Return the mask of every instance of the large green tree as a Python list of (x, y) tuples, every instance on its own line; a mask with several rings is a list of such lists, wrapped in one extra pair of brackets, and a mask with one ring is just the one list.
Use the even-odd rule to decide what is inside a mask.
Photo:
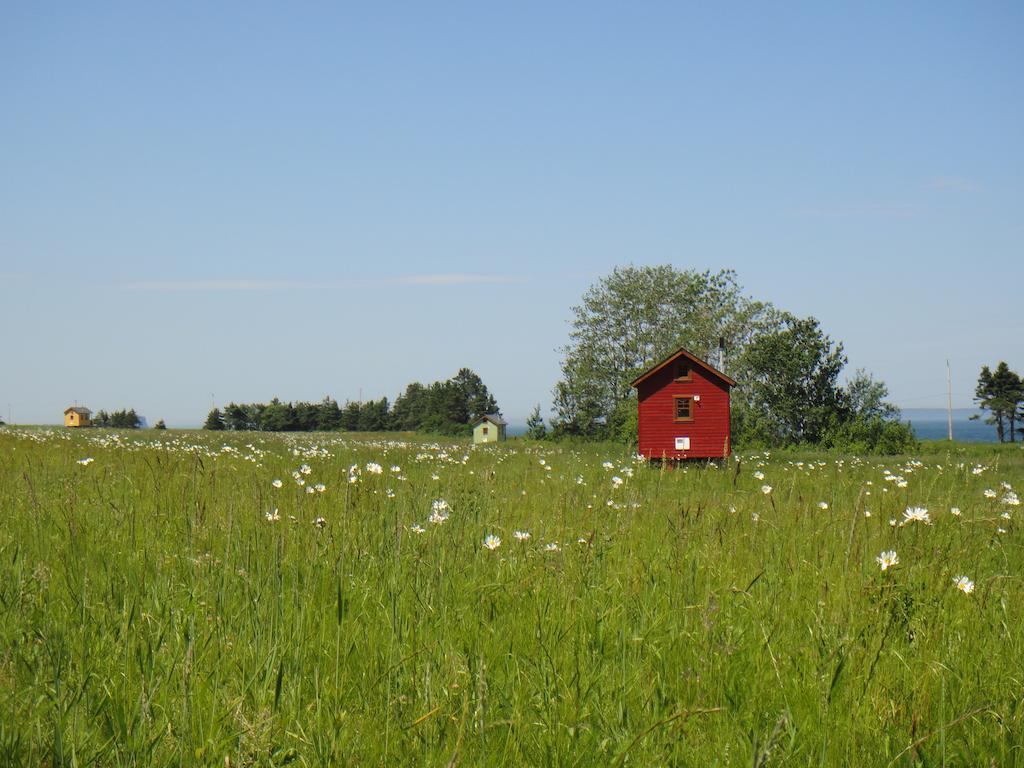
[(822, 331), (817, 320), (811, 318), (803, 319), (787, 316), (779, 330), (762, 335), (753, 341), (747, 351), (748, 375), (736, 399), (738, 410), (748, 418), (747, 433), (771, 444), (815, 443), (821, 441), (828, 429), (841, 420), (844, 402), (838, 379), (847, 360), (841, 343), (836, 343)]
[(586, 291), (580, 304), (572, 308), (573, 318), (568, 344), (563, 348), (562, 377), (554, 389), (555, 408), (560, 431), (583, 434), (606, 431), (609, 423), (628, 424), (632, 398), (630, 382), (650, 365), (682, 346), (713, 363), (720, 339), (729, 351), (728, 372), (735, 377), (742, 376), (745, 350), (753, 338), (778, 324), (778, 314), (771, 305), (745, 297), (733, 271), (703, 272), (680, 270), (671, 265), (618, 267)]

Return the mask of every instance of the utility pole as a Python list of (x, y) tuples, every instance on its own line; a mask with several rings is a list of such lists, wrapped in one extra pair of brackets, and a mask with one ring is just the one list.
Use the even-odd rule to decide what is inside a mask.
[(948, 440), (953, 441), (952, 408), (951, 379), (951, 373), (949, 361), (947, 358), (947, 414)]

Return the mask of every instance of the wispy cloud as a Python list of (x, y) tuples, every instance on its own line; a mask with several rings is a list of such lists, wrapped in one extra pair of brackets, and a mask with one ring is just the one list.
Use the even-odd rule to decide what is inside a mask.
[(951, 176), (942, 176), (931, 179), (926, 185), (928, 189), (943, 191), (948, 191), (968, 193), (978, 192), (983, 189), (982, 185), (977, 181), (967, 178)]
[(805, 206), (796, 209), (796, 214), (800, 216), (822, 218), (909, 218), (921, 215), (927, 212), (927, 207), (906, 203), (870, 203), (862, 203), (814, 206)]
[(433, 274), (411, 275), (396, 277), (393, 281), (401, 284), (431, 286), (451, 286), (466, 285), (499, 284), (523, 282), (523, 278), (506, 275), (473, 274), (461, 273), (452, 273), (450, 274)]
[(316, 283), (284, 280), (232, 279), (207, 280), (155, 280), (121, 283), (119, 287), (127, 291), (154, 292), (249, 292), (314, 287)]
[(461, 273), (439, 273), (435, 274), (400, 275), (375, 278), (331, 279), (320, 281), (300, 281), (294, 280), (238, 278), (222, 279), (172, 280), (151, 280), (120, 283), (118, 287), (125, 291), (169, 293), (197, 292), (260, 292), (333, 288), (345, 286), (402, 285), (431, 287), (442, 286), (464, 286), (518, 283), (525, 282), (525, 278), (508, 275)]

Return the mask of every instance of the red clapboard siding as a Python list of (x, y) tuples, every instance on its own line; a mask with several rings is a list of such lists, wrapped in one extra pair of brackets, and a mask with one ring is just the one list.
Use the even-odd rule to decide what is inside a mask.
[[(633, 383), (638, 391), (639, 434), (638, 451), (648, 458), (695, 459), (728, 457), (731, 453), (729, 381), (720, 377), (718, 373), (698, 359), (686, 353), (691, 362), (691, 381), (678, 381), (674, 379), (674, 366), (663, 362)], [(692, 403), (692, 421), (680, 422), (675, 421), (675, 395), (700, 396), (700, 400)], [(675, 449), (675, 437), (690, 437), (690, 449), (685, 451)]]

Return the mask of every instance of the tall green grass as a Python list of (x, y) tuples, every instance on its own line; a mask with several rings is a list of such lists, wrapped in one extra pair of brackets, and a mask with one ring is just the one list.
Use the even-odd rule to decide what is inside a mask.
[[(928, 446), (918, 460), (799, 455), (754, 456), (720, 467), (651, 468), (610, 446), (570, 448), (513, 441), (496, 449), (361, 437), (67, 432), (5, 429), (0, 438), (0, 765), (425, 765), (722, 765), (1024, 765), (1024, 582), (1020, 507), (1005, 503), (1005, 483), (1024, 493), (1024, 451)], [(932, 523), (898, 524), (909, 506), (927, 507)], [(900, 564), (883, 572), (875, 559), (884, 550), (896, 550)], [(451, 506), (445, 523), (428, 522), (435, 499)], [(977, 585), (969, 595), (952, 579), (965, 574)], [(311, 470), (299, 487), (291, 475), (305, 463)], [(502, 543), (491, 551), (482, 542), (493, 533)], [(907, 482), (885, 481), (884, 468)]]

